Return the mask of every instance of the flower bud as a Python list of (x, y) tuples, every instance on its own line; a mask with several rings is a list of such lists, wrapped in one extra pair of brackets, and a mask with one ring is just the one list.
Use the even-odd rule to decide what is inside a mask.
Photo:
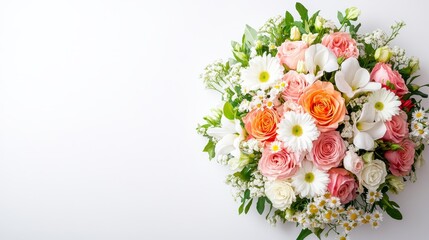
[(377, 49), (374, 55), (375, 60), (379, 62), (383, 62), (384, 63), (389, 61), (392, 55), (392, 52), (388, 46), (384, 46)]
[(409, 66), (411, 69), (411, 74), (412, 74), (419, 70), (420, 69), (419, 60), (419, 59), (415, 57), (411, 57), (409, 64)]
[(262, 44), (263, 44), (261, 40), (256, 40), (255, 43), (255, 49), (258, 50), (262, 48)]
[(299, 28), (295, 26), (293, 26), (290, 31), (290, 38), (292, 41), (296, 41), (301, 39), (301, 34)]
[(306, 42), (309, 46), (310, 45), (314, 42), (318, 35), (319, 34), (314, 34), (310, 33), (308, 34), (303, 34), (302, 37), (302, 41)]
[(392, 176), (394, 175), (389, 175), (387, 178), (387, 182), (390, 186), (390, 189), (393, 193), (397, 194), (403, 190), (405, 186), (405, 184), (402, 177)]
[(290, 219), (294, 216), (295, 212), (293, 209), (286, 209), (285, 216), (286, 219)]
[(354, 7), (350, 7), (352, 8), (347, 8), (345, 12), (346, 12), (346, 14), (345, 18), (349, 20), (356, 20), (360, 14), (361, 12), (358, 8)]
[(317, 16), (315, 22), (315, 27), (317, 31), (320, 31), (323, 27), (326, 22), (327, 21), (323, 18), (319, 16)]
[(374, 152), (369, 152), (365, 153), (362, 157), (362, 159), (363, 159), (365, 163), (369, 163), (373, 161), (374, 159)]
[(299, 60), (297, 64), (297, 70), (295, 70), (299, 73), (301, 73), (306, 74), (308, 71), (306, 67), (306, 65), (304, 61), (303, 60)]
[(414, 164), (416, 168), (420, 168), (424, 165), (424, 161), (425, 162), (422, 154), (420, 154), (416, 159), (415, 164)]

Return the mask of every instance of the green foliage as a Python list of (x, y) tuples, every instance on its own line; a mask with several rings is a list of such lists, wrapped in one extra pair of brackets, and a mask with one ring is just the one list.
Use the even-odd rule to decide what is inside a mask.
[(301, 4), (302, 3), (297, 2), (295, 6), (303, 22), (308, 21), (308, 9)]
[(244, 36), (245, 34), (246, 43), (247, 43), (249, 48), (254, 45), (254, 44), (257, 40), (257, 31), (248, 25), (246, 25), (245, 30)]
[(235, 118), (235, 111), (231, 103), (229, 102), (225, 102), (223, 109), (223, 113), (226, 118), (230, 120), (234, 120)]
[(256, 207), (259, 214), (262, 215), (265, 209), (265, 203), (267, 198), (265, 197), (259, 197), (257, 203)]
[(394, 219), (397, 220), (402, 220), (403, 218), (402, 214), (401, 213), (397, 208), (399, 208), (399, 205), (395, 202), (390, 200), (388, 195), (385, 192), (382, 199), (379, 203), (378, 203), (381, 208), (390, 216)]
[(205, 147), (204, 146), (203, 152), (207, 152), (209, 156), (209, 158), (210, 160), (214, 158), (215, 156), (215, 147), (216, 145), (211, 138), (210, 138), (208, 142)]
[(306, 228), (304, 229), (302, 229), (299, 235), (296, 240), (303, 240), (307, 237), (312, 234), (312, 231), (310, 229)]

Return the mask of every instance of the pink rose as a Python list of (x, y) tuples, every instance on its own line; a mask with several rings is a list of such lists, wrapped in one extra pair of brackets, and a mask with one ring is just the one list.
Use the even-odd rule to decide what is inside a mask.
[[(406, 85), (404, 80), (398, 71), (394, 71), (389, 64), (383, 63), (377, 63), (373, 69), (370, 76), (370, 79), (376, 82), (382, 83), (383, 87), (384, 87), (390, 90), (400, 97), (401, 97), (407, 93), (408, 93), (408, 89)], [(394, 86), (394, 90), (389, 87), (387, 83), (388, 81)]]
[(357, 195), (358, 184), (352, 176), (347, 170), (340, 168), (333, 168), (328, 172), (330, 175), (330, 182), (328, 185), (328, 190), (331, 194), (331, 195), (339, 198), (342, 204), (346, 204), (355, 199)]
[(396, 176), (404, 176), (408, 175), (411, 170), (412, 166), (414, 162), (415, 149), (415, 145), (413, 141), (409, 139), (405, 139), (404, 141), (400, 143), (402, 149), (394, 151), (390, 150), (385, 152), (384, 157), (389, 161), (390, 165), (389, 169), (395, 177)]
[(341, 57), (345, 59), (352, 57), (357, 58), (359, 55), (359, 51), (357, 47), (356, 41), (352, 38), (351, 37), (349, 33), (341, 32), (337, 32), (326, 35), (325, 35), (322, 40), (322, 44), (332, 51), (339, 59)]
[(305, 57), (305, 51), (308, 47), (308, 46), (305, 42), (301, 41), (285, 41), (279, 48), (278, 46), (278, 51), (277, 56), (280, 60), (281, 64), (282, 64), (286, 65), (289, 69), (294, 70), (296, 70), (298, 62), (299, 60), (303, 61)]
[(295, 71), (289, 71), (284, 75), (283, 80), (286, 84), (286, 86), (283, 91), (282, 93), (282, 97), (285, 101), (292, 100), (296, 102), (297, 102), (299, 98), (304, 91), (305, 88), (309, 85), (306, 79), (304, 74), (301, 74)]
[(385, 135), (383, 136), (383, 140), (391, 141), (395, 143), (400, 143), (404, 138), (408, 136), (409, 132), (407, 120), (407, 115), (405, 112), (401, 111), (399, 115), (397, 115), (393, 116), (391, 121), (389, 121), (385, 122), (386, 130), (387, 128)]
[(296, 173), (300, 166), (300, 157), (298, 153), (289, 152), (285, 149), (275, 153), (272, 153), (270, 149), (266, 148), (263, 152), (260, 160), (258, 166), (258, 168), (262, 175), (266, 176), (269, 180), (284, 179), (292, 177)]
[(329, 131), (327, 132), (322, 132), (317, 140), (313, 141), (313, 147), (308, 157), (318, 168), (326, 171), (332, 168), (337, 167), (341, 164), (346, 152), (346, 148), (345, 144), (338, 131)]
[(349, 171), (356, 175), (361, 172), (362, 169), (364, 165), (364, 163), (361, 157), (354, 152), (352, 151), (347, 151), (343, 161), (344, 168)]

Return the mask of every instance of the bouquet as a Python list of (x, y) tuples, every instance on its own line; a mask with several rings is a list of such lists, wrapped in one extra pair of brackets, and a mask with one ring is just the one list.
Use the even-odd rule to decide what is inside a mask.
[(296, 3), (299, 20), (287, 11), (284, 17), (270, 18), (258, 31), (247, 25), (241, 42), (232, 42), (232, 57), (226, 61), (217, 61), (207, 66), (201, 77), (207, 88), (220, 92), (223, 104), (211, 112), (197, 128), (197, 132), (209, 140), (203, 151), (232, 170), (226, 181), (234, 189), (233, 195), (240, 203), (238, 214), (247, 213), (252, 206), (272, 224), (279, 222), (292, 222), (303, 227), (298, 239), (303, 239), (313, 233), (319, 238), (335, 232), (341, 240), (348, 239), (350, 231), (364, 223), (378, 229), (385, 213), (396, 220), (403, 219), (398, 204), (388, 197), (392, 194), (397, 194), (403, 190), (406, 182), (416, 180), (416, 170), (423, 162), (422, 154), (429, 138), (429, 127), (428, 114), (421, 106), (421, 99), (428, 97), (419, 86), (413, 83), (420, 64), (416, 57), (406, 57), (404, 49), (390, 45), (405, 24), (401, 21), (393, 25), (389, 34), (379, 30), (363, 34), (358, 32), (361, 25), (356, 22), (361, 12), (354, 6), (338, 13), (338, 23), (321, 17), (318, 12), (309, 15), (308, 11), (301, 3)]

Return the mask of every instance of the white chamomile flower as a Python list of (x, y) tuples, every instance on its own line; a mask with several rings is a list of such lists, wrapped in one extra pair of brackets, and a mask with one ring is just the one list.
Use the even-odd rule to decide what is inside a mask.
[(347, 235), (343, 234), (340, 234), (337, 239), (340, 240), (350, 240), (350, 239)]
[(424, 110), (420, 109), (421, 110), (418, 110), (414, 112), (413, 113), (412, 115), (413, 119), (418, 120), (423, 120), (425, 116), (425, 114)]
[(393, 118), (391, 117), (399, 114), (400, 108), (401, 103), (398, 97), (392, 92), (384, 88), (382, 88), (376, 91), (375, 91), (369, 96), (368, 101), (371, 107), (375, 109), (376, 113), (375, 117), (375, 121), (389, 121)]
[(416, 121), (415, 121), (411, 123), (411, 126), (412, 130), (417, 131), (423, 129), (423, 125), (420, 123)]
[(284, 142), (284, 146), (288, 148), (294, 152), (298, 152), (307, 151), (311, 149), (313, 145), (313, 141), (317, 139), (320, 133), (317, 128), (312, 117), (307, 113), (297, 113), (292, 111), (284, 112), (284, 118), (280, 121), (278, 130), (277, 131), (278, 135), (278, 139)]
[(310, 161), (304, 161), (301, 167), (296, 174), (292, 179), (292, 185), (294, 186), (295, 190), (302, 198), (306, 197), (311, 198), (322, 195), (326, 192), (327, 186), (329, 182), (329, 174), (325, 171), (317, 169)]
[(282, 150), (281, 142), (279, 141), (275, 141), (271, 143), (270, 146), (269, 146), (272, 153), (276, 153)]
[(283, 77), (283, 73), (284, 69), (277, 58), (273, 57), (269, 55), (265, 55), (261, 56), (257, 56), (249, 61), (249, 67), (242, 70), (241, 77), (243, 79), (242, 86), (250, 90), (264, 89), (263, 90), (268, 88)]

